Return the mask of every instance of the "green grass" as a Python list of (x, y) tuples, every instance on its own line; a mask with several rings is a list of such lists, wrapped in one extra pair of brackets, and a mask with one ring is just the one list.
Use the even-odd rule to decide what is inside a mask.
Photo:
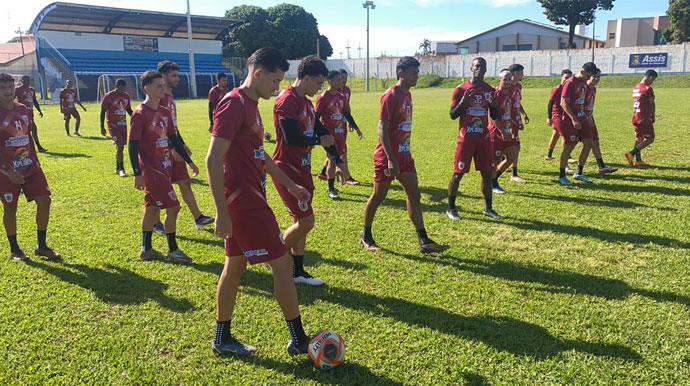
[[(28, 264), (5, 260), (0, 263), (0, 324), (0, 384), (350, 384), (354, 385), (393, 384), (684, 384), (690, 379), (689, 198), (690, 169), (685, 139), (690, 121), (685, 89), (657, 88), (657, 142), (642, 153), (655, 167), (634, 170), (620, 165), (632, 144), (630, 89), (600, 89), (596, 110), (605, 160), (622, 168), (614, 176), (598, 177), (592, 159), (585, 170), (596, 184), (563, 188), (555, 184), (557, 165), (542, 158), (551, 129), (543, 124), (549, 88), (524, 88), (524, 104), (533, 121), (522, 134), (521, 174), (529, 184), (502, 183), (508, 194), (494, 198), (494, 207), (507, 218), (497, 222), (482, 217), (478, 173), (473, 171), (461, 183), (461, 222), (450, 222), (444, 215), (447, 182), (451, 172), (457, 124), (448, 118), (449, 89), (413, 90), (414, 112), (412, 151), (418, 168), (426, 226), (432, 239), (453, 245), (445, 255), (425, 256), (418, 254), (415, 235), (404, 209), (405, 195), (396, 183), (376, 216), (374, 235), (385, 252), (365, 253), (358, 244), (364, 202), (370, 193), (379, 93), (357, 93), (351, 106), (366, 138), (349, 140), (351, 171), (364, 185), (343, 187), (341, 202), (328, 201), (323, 181), (316, 181), (315, 203), (316, 225), (308, 240), (306, 262), (311, 273), (327, 280), (326, 288), (298, 287), (302, 313), (307, 331), (330, 327), (341, 334), (347, 343), (346, 363), (331, 372), (318, 371), (305, 357), (294, 361), (285, 354), (286, 330), (272, 293), (271, 273), (262, 265), (251, 267), (243, 279), (232, 329), (244, 341), (260, 348), (252, 358), (220, 358), (211, 354), (215, 287), (223, 260), (222, 243), (209, 232), (196, 230), (186, 206), (178, 219), (179, 244), (195, 261), (190, 265), (138, 261), (142, 194), (134, 189), (132, 180), (114, 176), (114, 147), (98, 135), (98, 105), (88, 104), (83, 117), (82, 138), (65, 138), (57, 106), (45, 106), (46, 117), (38, 120), (41, 141), (51, 152), (39, 156), (54, 195), (48, 243), (65, 256), (62, 263), (34, 259)], [(208, 144), (206, 101), (179, 101), (180, 127), (200, 167)], [(20, 202), (19, 243), (28, 251), (34, 243), (34, 205)], [(192, 184), (203, 212), (212, 213), (213, 206), (203, 177)], [(291, 223), (271, 183), (267, 194), (282, 229)], [(260, 102), (266, 127), (272, 127), (271, 102)], [(312, 164), (320, 166), (325, 153), (316, 148)], [(154, 247), (165, 250), (165, 239), (154, 235)]]

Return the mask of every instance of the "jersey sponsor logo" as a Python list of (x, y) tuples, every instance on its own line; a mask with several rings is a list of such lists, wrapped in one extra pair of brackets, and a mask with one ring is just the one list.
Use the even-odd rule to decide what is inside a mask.
[(11, 193), (4, 193), (3, 197), (7, 203), (12, 203), (14, 198), (13, 194)]
[(334, 129), (334, 134), (343, 135), (345, 134), (345, 131), (342, 123), (343, 122), (339, 123), (338, 124)]
[(412, 122), (408, 120), (409, 121), (404, 121), (399, 124), (397, 129), (405, 132), (411, 132), (411, 130)]
[(478, 118), (474, 118), (471, 122), (469, 122), (466, 128), (467, 135), (468, 134), (473, 134), (475, 135), (484, 133), (483, 132), (483, 124), (482, 120)]
[(265, 249), (256, 249), (258, 250), (253, 250), (245, 251), (244, 254), (246, 258), (269, 255), (268, 254), (268, 251)]
[(265, 154), (264, 147), (262, 146), (258, 149), (256, 149), (252, 152), (254, 152), (254, 158), (257, 159), (265, 160)]
[(162, 165), (166, 170), (171, 168), (172, 167), (171, 156), (169, 149), (166, 148), (162, 153), (161, 155), (161, 159)]
[(21, 135), (13, 137), (12, 137), (5, 141), (5, 146), (10, 147), (14, 147), (25, 146), (29, 144), (29, 139), (28, 135)]
[(303, 153), (301, 161), (301, 167), (307, 170), (311, 170), (311, 161), (310, 152), (305, 152), (307, 153)]
[(410, 133), (406, 133), (399, 141), (398, 146), (398, 153), (401, 155), (409, 155), (410, 153), (410, 137), (411, 137)]
[(169, 147), (168, 138), (166, 137), (161, 137), (156, 140), (156, 147), (163, 148), (167, 148)]
[(307, 130), (303, 132), (303, 135), (307, 137), (314, 137), (315, 133), (313, 130)]
[(168, 192), (168, 195), (171, 200), (175, 200), (176, 201), (177, 199), (176, 194), (174, 190)]
[(485, 116), (487, 115), (487, 111), (485, 108), (477, 107), (471, 107), (467, 109), (467, 114), (471, 116)]
[(576, 104), (580, 105), (585, 103), (585, 99), (584, 96), (583, 96), (576, 98), (575, 103)]
[(577, 117), (580, 118), (584, 117), (585, 113), (585, 111), (583, 110), (578, 110), (577, 113)]
[(29, 150), (25, 148), (19, 148), (16, 152), (12, 160), (13, 168), (16, 169), (22, 170), (30, 168), (33, 164), (33, 161), (30, 156)]
[(339, 112), (331, 114), (331, 120), (338, 120), (338, 121), (343, 119), (343, 115)]

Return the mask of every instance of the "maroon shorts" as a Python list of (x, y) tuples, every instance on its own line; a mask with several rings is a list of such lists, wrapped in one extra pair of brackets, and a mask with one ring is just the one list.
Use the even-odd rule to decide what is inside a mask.
[(274, 260), (285, 255), (287, 251), (280, 230), (273, 212), (268, 206), (262, 208), (250, 209), (244, 210), (230, 206), (228, 209), (233, 226), (233, 230), (232, 237), (225, 240), (225, 253), (227, 257), (239, 256), (243, 256), (247, 258), (250, 264), (255, 264)]
[(152, 168), (147, 168), (142, 171), (142, 175), (144, 180), (144, 190), (145, 192), (144, 203), (146, 207), (155, 206), (164, 209), (179, 206), (179, 202), (171, 182), (168, 172), (159, 170)]
[[(391, 174), (389, 169), (387, 160), (374, 160), (374, 182), (387, 182), (392, 181), (397, 178)], [(410, 158), (402, 163), (399, 162), (400, 173), (417, 173), (414, 161), (414, 159)]]
[(272, 180), (280, 196), (282, 201), (290, 216), (297, 219), (307, 218), (313, 214), (312, 204), (314, 187), (311, 173), (303, 169), (301, 170), (291, 165), (279, 161), (275, 161), (276, 165), (296, 184), (309, 190), (311, 195), (308, 201), (302, 203), (300, 208), (300, 202), (288, 190), (288, 189), (272, 177)]
[(336, 149), (339, 155), (341, 156), (346, 154), (347, 149), (346, 138), (344, 137), (336, 137), (335, 142)]
[(636, 139), (640, 140), (649, 139), (655, 139), (655, 134), (653, 122), (650, 120), (646, 120), (642, 122), (637, 124), (633, 124), (635, 132)]
[(566, 119), (561, 118), (561, 121), (559, 126), (562, 139), (564, 145), (574, 145), (578, 143), (580, 139), (580, 130), (578, 130), (574, 127), (570, 118), (564, 118)]
[(76, 108), (72, 109), (66, 109), (63, 111), (64, 119), (64, 120), (68, 120), (71, 118), (69, 117), (74, 117), (76, 119), (80, 119), (80, 115)]
[(591, 126), (592, 134), (592, 139), (595, 141), (599, 141), (599, 136), (598, 129), (595, 123)]
[(465, 135), (462, 142), (457, 142), (456, 145), (453, 171), (455, 174), (460, 173), (465, 173), (469, 172), (470, 166), (473, 158), (475, 163), (475, 170), (482, 171), (493, 171), (495, 167), (493, 146), (488, 133), (476, 136), (474, 135)]
[(579, 137), (581, 141), (587, 139), (594, 139), (594, 131), (593, 126), (586, 118), (582, 123), (582, 127), (579, 133)]
[(0, 198), (4, 206), (17, 206), (19, 193), (23, 192), (26, 198), (29, 202), (39, 197), (51, 195), (45, 176), (42, 170), (38, 167), (38, 171), (28, 176), (24, 176), (25, 184), (19, 185), (12, 183), (6, 175), (0, 172)]
[(127, 144), (127, 127), (120, 127), (116, 125), (112, 125), (108, 124), (108, 131), (114, 144), (118, 144), (125, 145)]
[(172, 161), (171, 176), (171, 182), (174, 183), (191, 179), (188, 171), (187, 166), (184, 160), (178, 161), (174, 157)]
[(33, 109), (27, 109), (28, 111), (27, 115), (29, 122), (29, 124), (30, 128), (34, 128), (36, 127), (35, 125)]

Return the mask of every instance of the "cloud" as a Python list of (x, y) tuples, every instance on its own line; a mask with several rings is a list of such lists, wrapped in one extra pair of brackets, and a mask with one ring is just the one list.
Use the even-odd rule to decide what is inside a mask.
[(506, 6), (515, 6), (527, 3), (532, 1), (534, 0), (492, 0), (491, 3), (493, 7), (498, 8)]

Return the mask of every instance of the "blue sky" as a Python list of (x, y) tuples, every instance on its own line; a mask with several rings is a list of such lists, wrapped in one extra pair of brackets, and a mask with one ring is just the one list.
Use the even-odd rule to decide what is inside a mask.
[[(384, 52), (391, 55), (414, 54), (423, 38), (434, 40), (460, 40), (515, 19), (528, 19), (549, 24), (537, 0), (374, 0), (377, 8), (371, 12), (371, 55), (376, 56)], [(321, 33), (327, 36), (334, 48), (334, 57), (347, 56), (346, 47), (349, 38), (351, 57), (359, 57), (357, 46), (366, 47), (366, 11), (362, 6), (363, 0), (331, 0), (283, 1), (263, 0), (244, 1), (232, 0), (190, 0), (193, 14), (221, 16), (225, 10), (241, 4), (250, 4), (266, 7), (285, 2), (301, 5), (318, 19)], [(607, 20), (629, 17), (644, 17), (664, 14), (669, 3), (663, 0), (616, 0), (612, 11), (598, 12), (595, 32), (599, 38), (604, 39)], [(52, 2), (47, 0), (10, 1), (0, 13), (0, 41), (10, 40), (17, 28), (28, 29), (35, 16), (43, 7)], [(93, 0), (89, 1), (68, 1), (116, 7), (156, 10), (160, 11), (160, 4), (165, 3), (165, 11), (184, 13), (186, 9), (186, 0)], [(591, 35), (591, 27), (588, 27), (586, 34)]]

